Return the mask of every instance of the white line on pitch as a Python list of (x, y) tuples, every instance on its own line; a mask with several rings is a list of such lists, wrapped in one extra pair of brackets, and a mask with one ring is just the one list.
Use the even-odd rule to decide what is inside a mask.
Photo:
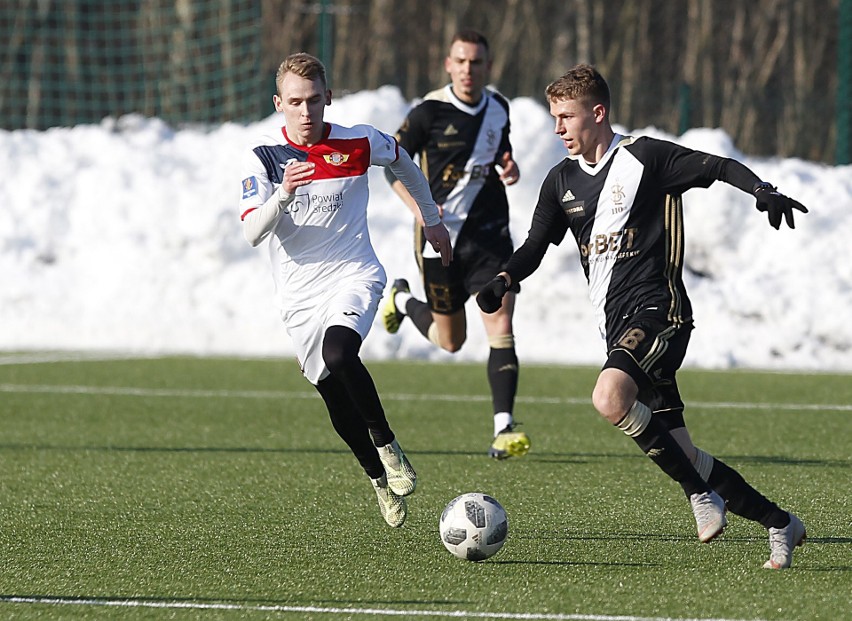
[[(198, 398), (295, 399), (312, 399), (319, 398), (317, 393), (312, 391), (265, 391), (178, 389), (67, 385), (0, 384), (0, 392), (15, 393), (29, 393), (92, 394), (147, 397)], [(723, 409), (817, 411), (852, 411), (852, 404), (811, 404), (777, 403), (715, 402), (705, 402), (691, 401), (688, 405), (693, 408)], [(492, 397), (484, 395), (455, 395), (382, 393), (382, 400), (408, 401), (488, 402)], [(590, 398), (517, 396), (516, 401), (520, 403), (564, 405), (591, 405)]]
[(141, 599), (101, 599), (19, 596), (0, 596), (0, 603), (25, 604), (39, 604), (69, 606), (87, 606), (168, 609), (216, 610), (229, 610), (251, 612), (307, 613), (324, 614), (361, 614), (375, 616), (458, 618), (469, 619), (495, 619), (541, 621), (744, 621), (731, 619), (718, 618), (645, 617), (629, 615), (560, 614), (556, 613), (512, 613), (456, 610), (451, 611), (387, 609), (344, 607), (291, 606), (281, 605), (247, 605), (243, 604), (178, 601), (152, 601)]
[(6, 366), (28, 364), (36, 364), (66, 362), (98, 362), (118, 360), (144, 360), (156, 358), (161, 356), (133, 354), (117, 352), (26, 352), (0, 355), (0, 366)]

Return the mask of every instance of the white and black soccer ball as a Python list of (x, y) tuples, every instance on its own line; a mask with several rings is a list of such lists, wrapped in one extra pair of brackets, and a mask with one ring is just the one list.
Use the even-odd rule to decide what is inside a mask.
[(442, 544), (454, 555), (459, 558), (472, 561), (482, 561), (496, 554), (502, 547), (506, 540), (508, 532), (508, 520), (506, 512), (497, 500), (490, 496), (480, 493), (465, 493), (452, 500), (445, 508), (440, 518), (439, 527)]

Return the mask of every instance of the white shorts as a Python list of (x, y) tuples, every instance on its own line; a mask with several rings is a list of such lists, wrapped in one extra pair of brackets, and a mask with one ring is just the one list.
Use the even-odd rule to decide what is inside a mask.
[(342, 326), (351, 328), (361, 336), (362, 340), (366, 338), (372, 326), (384, 289), (384, 282), (367, 280), (332, 283), (328, 292), (313, 299), (311, 305), (289, 309), (283, 313), (283, 320), (287, 331), (293, 342), (297, 357), (303, 373), (307, 380), (315, 385), (330, 374), (322, 358), (322, 345), (326, 330), (332, 326)]

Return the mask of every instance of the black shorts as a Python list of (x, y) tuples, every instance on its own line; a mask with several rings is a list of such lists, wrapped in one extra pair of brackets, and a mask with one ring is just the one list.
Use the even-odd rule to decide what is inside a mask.
[(453, 314), (463, 309), (468, 298), (476, 293), (502, 270), (513, 252), (512, 242), (507, 230), (493, 237), (488, 246), (461, 234), (453, 251), (453, 259), (448, 267), (443, 266), (440, 258), (422, 258), (422, 251), (425, 239), (420, 228), (416, 249), (417, 257), (423, 278), (424, 288), (429, 306), (432, 311), (439, 314)]
[(673, 324), (662, 314), (657, 311), (636, 313), (624, 332), (608, 343), (608, 356), (603, 368), (617, 368), (630, 375), (639, 388), (638, 400), (647, 405), (653, 413), (662, 417), (670, 429), (684, 426), (683, 419), (683, 404), (676, 381), (676, 374), (684, 359), (693, 326), (691, 322), (683, 324)]

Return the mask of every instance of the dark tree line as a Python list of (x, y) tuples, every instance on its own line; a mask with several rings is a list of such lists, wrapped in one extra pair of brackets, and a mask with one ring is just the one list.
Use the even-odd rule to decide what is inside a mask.
[[(543, 100), (543, 88), (578, 61), (595, 64), (612, 84), (615, 121), (631, 129), (652, 126), (677, 134), (689, 127), (722, 127), (742, 151), (757, 155), (795, 156), (832, 163), (836, 141), (835, 94), (838, 84), (838, 0), (604, 0), (433, 0), (427, 3), (414, 0), (342, 0), (323, 2), (283, 2), (264, 0), (265, 73), (272, 74), (278, 60), (292, 50), (325, 51), (335, 90), (356, 91), (391, 84), (399, 86), (407, 98), (417, 97), (446, 81), (442, 63), (450, 36), (462, 26), (481, 29), (489, 39), (494, 55), (493, 81), (508, 97), (531, 96)], [(320, 21), (331, 22), (332, 44), (322, 41)]]
[[(842, 0), (429, 0), (124, 0), (115, 3), (92, 0), (3, 0), (0, 7), (0, 122), (6, 129), (76, 124), (134, 112), (163, 118), (170, 123), (244, 121), (269, 113), (274, 73), (280, 60), (292, 51), (309, 51), (326, 60), (333, 89), (339, 94), (392, 84), (411, 100), (446, 82), (442, 64), (451, 34), (463, 27), (479, 28), (489, 37), (494, 57), (492, 81), (507, 97), (529, 96), (543, 101), (544, 86), (577, 62), (593, 62), (611, 82), (615, 122), (632, 129), (653, 126), (677, 135), (690, 127), (721, 127), (742, 152), (834, 162), (839, 108), (838, 87), (849, 88), (852, 59), (844, 57), (840, 39)], [(841, 139), (851, 141), (846, 127)]]

